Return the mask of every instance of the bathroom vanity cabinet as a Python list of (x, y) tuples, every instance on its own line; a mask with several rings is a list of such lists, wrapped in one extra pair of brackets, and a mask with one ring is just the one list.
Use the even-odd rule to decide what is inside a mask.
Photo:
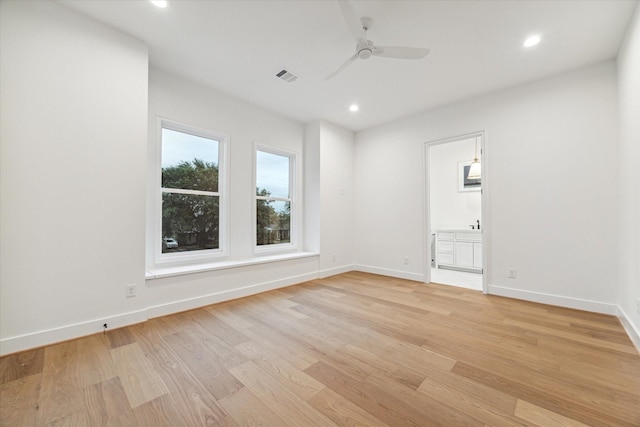
[(476, 272), (482, 272), (482, 235), (480, 230), (460, 230), (445, 229), (436, 231), (436, 267), (463, 269)]

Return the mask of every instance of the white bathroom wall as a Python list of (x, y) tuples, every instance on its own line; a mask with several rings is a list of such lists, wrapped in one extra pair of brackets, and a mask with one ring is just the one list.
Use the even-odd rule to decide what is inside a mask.
[(134, 283), (143, 294), (144, 280), (145, 182), (148, 58), (147, 48), (139, 41), (75, 13), (53, 2), (2, 1), (0, 5), (0, 232), (0, 355), (100, 331), (105, 321), (111, 328), (145, 319), (143, 299), (125, 297), (125, 285)]
[(636, 12), (618, 56), (618, 89), (620, 116), (620, 204), (618, 219), (619, 231), (620, 306), (628, 323), (627, 328), (640, 349), (640, 179), (640, 7), (636, 7)]
[[(440, 108), (358, 133), (356, 137), (356, 182), (355, 217), (356, 265), (375, 266), (376, 272), (424, 280), (427, 238), (425, 229), (424, 143), (482, 130), (486, 131), (484, 162), (486, 178), (484, 190), (489, 215), (483, 220), (485, 233), (489, 233), (491, 242), (487, 255), (489, 292), (613, 313), (618, 300), (617, 234), (615, 230), (618, 178), (616, 68), (614, 62), (610, 61), (533, 83)], [(507, 278), (508, 268), (517, 269), (517, 279)], [(409, 257), (409, 265), (403, 263), (403, 257)]]
[[(459, 163), (473, 161), (476, 150), (476, 138), (471, 138), (446, 143), (430, 145), (429, 151), (430, 175), (430, 227), (432, 234), (435, 230), (444, 228), (467, 229), (471, 225), (477, 226), (477, 220), (481, 221), (481, 191), (459, 191)], [(481, 160), (480, 147), (478, 146), (478, 159)]]

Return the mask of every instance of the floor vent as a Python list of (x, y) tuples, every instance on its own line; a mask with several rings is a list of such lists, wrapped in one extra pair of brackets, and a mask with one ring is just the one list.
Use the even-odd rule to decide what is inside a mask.
[(277, 77), (289, 83), (292, 83), (299, 77), (290, 72), (284, 69), (275, 75), (277, 76)]

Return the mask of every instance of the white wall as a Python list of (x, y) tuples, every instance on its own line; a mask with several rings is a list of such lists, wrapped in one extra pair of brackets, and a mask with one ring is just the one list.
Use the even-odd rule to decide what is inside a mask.
[[(477, 225), (477, 220), (481, 220), (481, 191), (459, 191), (459, 163), (472, 161), (476, 153), (475, 149), (476, 138), (471, 138), (446, 143), (430, 145), (429, 160), (430, 186), (429, 190), (430, 200), (430, 229), (432, 233), (438, 229), (449, 228), (468, 229), (470, 225)], [(478, 147), (478, 158), (481, 162), (480, 147)]]
[[(359, 270), (422, 281), (424, 277), (426, 231), (424, 225), (424, 142), (435, 138), (430, 138), (415, 126), (419, 119), (411, 118), (356, 134), (355, 177), (356, 192), (354, 209), (357, 220), (355, 224), (355, 251), (354, 255), (356, 266)], [(404, 257), (408, 258), (408, 264), (404, 264)]]
[(320, 252), (320, 220), (321, 216), (320, 183), (321, 179), (320, 174), (320, 142), (321, 134), (320, 129), (321, 121), (316, 121), (305, 126), (305, 133), (304, 148), (305, 152), (304, 161), (304, 209), (305, 213), (304, 230), (304, 250), (315, 252)]
[[(324, 121), (307, 126), (158, 70), (148, 71), (148, 49), (138, 41), (51, 2), (4, 2), (0, 3), (0, 336), (0, 355), (99, 331), (106, 320), (112, 328), (152, 317), (294, 283), (351, 268), (419, 280), (424, 279), (427, 238), (425, 214), (424, 161), (425, 142), (485, 130), (485, 195), (490, 215), (484, 221), (492, 243), (488, 250), (490, 292), (606, 312), (619, 303), (633, 326), (640, 325), (633, 299), (639, 296), (639, 128), (639, 35), (637, 14), (618, 63), (621, 150), (618, 146), (616, 64), (608, 62), (414, 116), (355, 135)], [(150, 172), (156, 115), (231, 134), (231, 260), (252, 256), (252, 196), (244, 190), (251, 187), (253, 142), (293, 150), (302, 155), (305, 175), (305, 249), (319, 251), (322, 255), (145, 281), (145, 235), (149, 197), (146, 190)], [(138, 297), (125, 299), (125, 284), (138, 286)], [(518, 268), (518, 279), (506, 278), (507, 267)], [(623, 189), (619, 201), (615, 189)]]
[[(232, 237), (229, 260), (240, 260), (253, 257), (252, 194), (252, 162), (255, 143), (297, 152), (301, 175), (304, 171), (304, 125), (156, 69), (149, 74), (147, 48), (140, 42), (52, 2), (28, 2), (2, 2), (0, 33), (1, 139), (1, 184), (0, 355), (101, 331), (105, 321), (112, 328), (146, 320), (153, 317), (313, 279), (318, 276), (318, 256), (313, 256), (150, 280), (145, 280), (145, 231), (150, 225), (146, 213), (152, 202), (147, 186), (152, 176), (156, 115), (202, 128), (222, 131), (230, 135), (230, 233)], [(137, 284), (137, 297), (125, 298), (126, 284)], [(305, 198), (312, 206), (320, 204), (318, 193)]]
[(640, 313), (636, 305), (640, 295), (640, 151), (640, 7), (636, 7), (636, 12), (618, 56), (618, 86), (620, 118), (620, 191), (619, 227), (620, 243), (619, 249), (620, 289), (620, 305), (631, 327), (635, 329), (635, 343), (640, 349)]
[[(305, 128), (300, 123), (236, 99), (220, 92), (152, 67), (149, 80), (149, 121), (148, 185), (152, 187), (154, 182), (155, 136), (157, 117), (162, 117), (202, 129), (222, 132), (230, 135), (229, 178), (229, 229), (230, 241), (229, 262), (253, 258), (253, 197), (255, 185), (253, 181), (253, 160), (255, 143), (298, 153), (298, 174), (305, 174), (304, 148)], [(150, 317), (193, 308), (232, 298), (305, 281), (317, 277), (318, 257), (313, 257), (216, 270), (193, 274), (147, 280), (146, 299)], [(148, 216), (147, 227), (148, 239), (152, 232), (153, 199), (150, 193), (147, 198)], [(147, 265), (152, 266), (151, 244), (147, 246)], [(313, 194), (307, 196), (301, 188), (300, 195), (313, 205)], [(302, 241), (301, 246), (314, 244)]]
[[(615, 230), (618, 177), (616, 70), (614, 62), (606, 62), (562, 75), (441, 108), (358, 133), (356, 137), (356, 264), (376, 267), (377, 272), (423, 280), (427, 239), (424, 225), (424, 143), (485, 129), (486, 135), (484, 158), (485, 175), (484, 192), (489, 214), (484, 220), (484, 231), (490, 235), (491, 245), (488, 249), (488, 281), (491, 292), (603, 311), (614, 311), (618, 298), (617, 285), (617, 238)], [(509, 267), (517, 268), (517, 279), (506, 278)], [(403, 265), (403, 256), (409, 256), (409, 265)]]
[[(230, 136), (229, 174), (230, 212), (229, 231), (231, 238), (229, 259), (245, 259), (253, 256), (254, 227), (253, 222), (253, 197), (255, 184), (253, 182), (253, 160), (255, 144), (277, 148), (297, 153), (299, 174), (304, 174), (304, 126), (300, 123), (231, 97), (213, 89), (205, 87), (159, 69), (151, 68), (149, 82), (149, 185), (153, 187), (154, 179), (153, 170), (157, 118), (162, 117), (202, 129), (222, 132)], [(152, 253), (148, 253), (148, 265), (152, 264)], [(152, 217), (149, 217), (148, 227), (152, 226)], [(153, 212), (153, 205), (149, 205), (149, 214)], [(147, 227), (147, 232), (151, 233), (152, 229)], [(303, 196), (302, 188), (299, 195)]]
[(53, 2), (0, 2), (0, 187), (0, 260), (0, 354), (100, 331), (103, 319), (109, 318), (111, 327), (143, 319), (141, 299), (125, 299), (125, 284), (144, 285), (145, 178), (148, 56), (146, 47), (137, 40), (81, 16)]
[(355, 144), (353, 132), (344, 129), (328, 122), (323, 121), (320, 125), (320, 162), (321, 222), (320, 226), (321, 236), (320, 275), (326, 276), (352, 270), (354, 242), (353, 237), (354, 213), (353, 209), (354, 197), (354, 162)]

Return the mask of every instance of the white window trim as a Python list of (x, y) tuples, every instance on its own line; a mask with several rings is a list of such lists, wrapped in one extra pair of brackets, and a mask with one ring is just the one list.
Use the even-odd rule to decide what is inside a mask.
[[(157, 117), (156, 124), (156, 140), (154, 180), (153, 185), (154, 201), (152, 246), (154, 267), (172, 264), (176, 265), (205, 262), (229, 256), (229, 230), (228, 223), (229, 213), (228, 193), (229, 135), (219, 131), (207, 130), (184, 124), (167, 118)], [(161, 186), (162, 180), (162, 128), (168, 129), (218, 141), (218, 192), (220, 210), (219, 215), (219, 249), (214, 249), (190, 252), (162, 254), (162, 198), (163, 190)], [(208, 195), (212, 193), (193, 190), (170, 189), (176, 193)]]
[[(299, 228), (301, 224), (300, 217), (300, 205), (299, 201), (301, 198), (298, 172), (299, 172), (298, 160), (299, 156), (296, 152), (259, 144), (254, 144), (253, 157), (253, 183), (252, 187), (253, 199), (252, 205), (253, 243), (253, 250), (254, 256), (261, 256), (267, 254), (290, 252), (297, 251), (299, 246)], [(256, 195), (257, 173), (257, 152), (259, 151), (282, 156), (289, 157), (289, 174), (290, 198), (268, 197), (269, 200), (290, 201), (290, 242), (270, 245), (257, 246), (257, 203), (258, 198), (267, 199)]]

